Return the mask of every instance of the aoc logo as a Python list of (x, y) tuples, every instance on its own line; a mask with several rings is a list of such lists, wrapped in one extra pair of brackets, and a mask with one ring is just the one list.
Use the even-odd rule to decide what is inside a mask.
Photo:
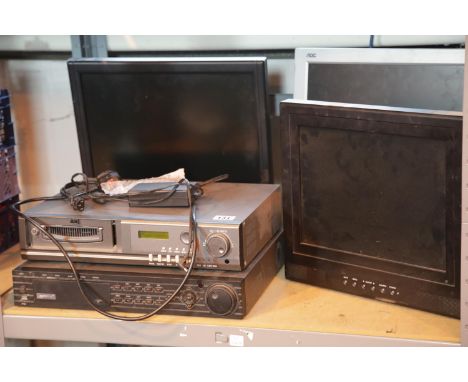
[(315, 58), (317, 57), (317, 53), (307, 53), (306, 56), (308, 58)]

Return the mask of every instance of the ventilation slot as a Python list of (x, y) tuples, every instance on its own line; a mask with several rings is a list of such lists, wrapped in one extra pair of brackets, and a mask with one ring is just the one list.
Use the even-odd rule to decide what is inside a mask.
[[(86, 227), (64, 226), (45, 226), (44, 229), (49, 233), (55, 237), (58, 241), (71, 242), (91, 242), (102, 241), (102, 228), (98, 227)], [(42, 235), (44, 239), (49, 239), (46, 235)]]

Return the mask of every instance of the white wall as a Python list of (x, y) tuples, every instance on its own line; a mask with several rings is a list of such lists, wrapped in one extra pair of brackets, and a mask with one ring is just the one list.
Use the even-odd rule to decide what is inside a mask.
[(23, 198), (44, 195), (50, 195), (56, 193), (63, 184), (68, 181), (72, 174), (81, 170), (81, 165), (66, 62), (62, 60), (53, 61), (49, 60), (8, 60), (0, 62), (0, 86), (8, 88), (12, 95), (12, 102), (17, 148), (17, 153), (19, 180)]
[[(125, 35), (109, 35), (108, 40), (108, 46), (110, 50), (126, 51), (137, 50), (159, 50), (163, 51), (186, 50), (234, 50), (243, 49), (247, 50), (270, 49), (292, 49), (298, 47), (366, 47), (369, 43), (369, 35), (285, 35), (185, 35), (147, 36)], [(0, 36), (0, 51), (71, 51), (71, 45), (69, 36), (31, 35), (18, 36)], [(464, 36), (458, 35), (445, 36), (429, 35), (416, 36), (408, 35), (375, 35), (374, 46), (440, 45), (447, 44), (464, 44)]]
[[(297, 47), (368, 47), (370, 35), (317, 35), (313, 36), (295, 35), (228, 35), (218, 36), (214, 35), (206, 36), (195, 35), (175, 36), (157, 36), (109, 35), (108, 40), (108, 46), (109, 50), (125, 51), (130, 50), (163, 50), (167, 51), (180, 50), (228, 50), (243, 49), (247, 50), (270, 49), (293, 49)], [(442, 36), (428, 35), (424, 36), (392, 35), (377, 35), (374, 41), (375, 46), (439, 45), (450, 44), (464, 44), (464, 36)]]
[(8, 36), (0, 36), (0, 51), (71, 51), (71, 41), (70, 36), (64, 35), (60, 36), (42, 35), (12, 35)]

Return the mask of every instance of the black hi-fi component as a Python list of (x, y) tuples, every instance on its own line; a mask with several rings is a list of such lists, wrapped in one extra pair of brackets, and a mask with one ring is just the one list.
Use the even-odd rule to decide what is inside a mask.
[[(247, 268), (243, 271), (238, 272), (207, 270), (194, 270), (183, 288), (161, 313), (179, 315), (243, 318), (257, 301), (283, 264), (282, 231), (274, 236)], [(153, 310), (166, 300), (173, 292), (184, 275), (182, 271), (169, 268), (158, 269), (140, 266), (129, 266), (85, 264), (75, 264), (88, 294), (96, 305), (105, 310), (119, 312), (148, 312)], [(66, 263), (60, 262), (29, 261), (13, 270), (14, 305), (23, 306), (68, 309), (92, 309), (81, 296), (73, 275)]]
[(0, 254), (7, 249), (18, 243), (19, 237), (18, 223), (18, 219), (16, 215), (9, 207), (11, 205), (18, 202), (18, 196), (7, 200), (0, 203)]
[(10, 107), (10, 97), (7, 89), (0, 89), (0, 253), (17, 243), (19, 239), (18, 217), (10, 210), (10, 206), (18, 201), (19, 188), (18, 183), (16, 161), (14, 133)]
[(3, 146), (5, 147), (14, 145), (15, 143), (13, 125), (11, 116), (10, 99), (9, 92), (5, 89), (0, 89), (0, 147)]
[(0, 203), (5, 201), (18, 195), (19, 194), (19, 190), (17, 174), (16, 161), (15, 146), (0, 146)]

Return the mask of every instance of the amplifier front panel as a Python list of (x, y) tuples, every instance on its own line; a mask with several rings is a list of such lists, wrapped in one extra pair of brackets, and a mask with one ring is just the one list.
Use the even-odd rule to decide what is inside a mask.
[[(189, 247), (189, 233), (187, 224), (180, 223), (133, 221), (123, 221), (88, 219), (48, 218), (35, 218), (41, 226), (54, 236), (64, 247), (75, 261), (108, 264), (121, 264), (144, 265), (176, 268), (186, 258)], [(195, 267), (199, 269), (242, 270), (249, 264), (253, 257), (247, 262), (242, 254), (246, 251), (253, 252), (247, 244), (242, 247), (239, 226), (223, 224), (199, 224), (197, 232), (198, 248)], [(20, 223), (24, 229), (21, 238), (22, 257), (33, 260), (44, 260), (65, 261), (64, 257), (48, 237), (31, 224), (21, 219)]]
[[(127, 274), (120, 275), (81, 271), (80, 275), (86, 286), (86, 291), (96, 305), (105, 310), (120, 312), (127, 312), (144, 313), (152, 311), (163, 303), (174, 291), (180, 283), (182, 276), (152, 276), (148, 275), (142, 276)], [(223, 316), (231, 318), (242, 318), (245, 314), (242, 281), (233, 279), (229, 280), (218, 279), (207, 277), (196, 277), (189, 279), (177, 296), (161, 312), (167, 314), (198, 316)], [(81, 294), (70, 271), (24, 271), (20, 269), (13, 272), (15, 305), (65, 309), (92, 309), (87, 303)], [(229, 292), (226, 296), (222, 295), (225, 291)], [(213, 303), (216, 299), (221, 303)], [(223, 296), (225, 301), (220, 301)]]
[[(117, 224), (117, 229), (121, 234), (117, 241), (117, 246), (121, 248), (123, 253), (128, 254), (143, 255), (149, 265), (166, 266), (174, 266), (187, 255), (189, 248), (189, 239), (188, 224), (179, 223), (134, 221), (123, 221)], [(196, 268), (236, 270), (243, 270), (240, 244), (239, 229), (237, 225), (213, 225), (199, 224), (197, 232), (198, 247)], [(213, 247), (212, 243), (218, 235), (224, 240), (219, 243), (223, 248)]]

